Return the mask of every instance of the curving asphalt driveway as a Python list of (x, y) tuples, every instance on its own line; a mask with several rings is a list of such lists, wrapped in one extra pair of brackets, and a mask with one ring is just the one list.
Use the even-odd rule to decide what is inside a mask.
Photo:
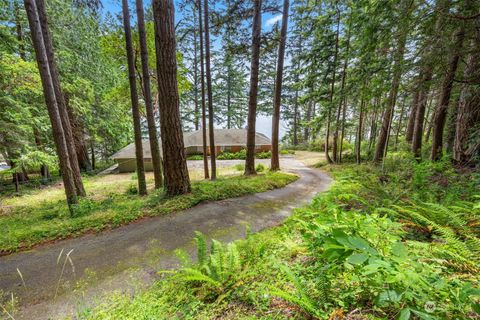
[[(327, 189), (331, 181), (328, 175), (320, 171), (308, 168), (296, 160), (283, 158), (281, 165), (284, 170), (293, 172), (301, 176), (298, 180), (281, 189), (220, 201), (203, 203), (187, 210), (168, 215), (145, 219), (110, 231), (87, 235), (42, 246), (33, 250), (0, 257), (0, 288), (5, 295), (13, 293), (19, 298), (19, 310), (14, 314), (15, 319), (54, 319), (71, 315), (86, 305), (95, 304), (104, 294), (113, 290), (132, 291), (149, 284), (157, 278), (156, 270), (174, 268), (179, 264), (174, 252), (179, 247), (193, 255), (194, 250), (193, 239), (194, 231), (200, 231), (209, 237), (224, 241), (230, 241), (244, 237), (247, 224), (255, 232), (278, 224), (291, 213), (292, 209), (306, 203), (317, 193)], [(64, 258), (71, 249), (71, 263)], [(19, 275), (17, 268), (22, 274), (24, 283)], [(62, 271), (65, 262), (63, 275)]]

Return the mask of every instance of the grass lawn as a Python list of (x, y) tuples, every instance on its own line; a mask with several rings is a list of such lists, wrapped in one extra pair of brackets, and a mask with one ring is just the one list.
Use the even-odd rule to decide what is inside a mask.
[(4, 254), (21, 249), (29, 248), (36, 244), (49, 241), (78, 235), (88, 232), (117, 227), (145, 216), (155, 216), (189, 208), (203, 201), (218, 200), (246, 195), (282, 187), (298, 178), (294, 175), (285, 173), (267, 173), (252, 177), (243, 177), (233, 168), (225, 168), (220, 171), (220, 177), (216, 182), (202, 181), (201, 172), (191, 171), (192, 192), (186, 195), (168, 198), (160, 191), (153, 190), (153, 175), (149, 172), (147, 179), (150, 194), (145, 197), (140, 197), (134, 194), (136, 183), (135, 176), (131, 174), (122, 174), (88, 177), (84, 177), (84, 184), (87, 191), (87, 197), (81, 200), (75, 209), (74, 217), (70, 216), (65, 200), (62, 186), (58, 184), (41, 189), (25, 190), (23, 196), (11, 197), (0, 197), (0, 224), (2, 231), (0, 235), (0, 254)]

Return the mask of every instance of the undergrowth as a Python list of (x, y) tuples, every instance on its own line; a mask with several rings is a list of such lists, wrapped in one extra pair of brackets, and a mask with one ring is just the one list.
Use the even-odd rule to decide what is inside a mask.
[(479, 254), (480, 174), (473, 172), (459, 172), (447, 162), (417, 164), (409, 158), (399, 155), (388, 158), (383, 169), (369, 165), (326, 166), (336, 180), (329, 191), (318, 195), (309, 206), (299, 209), (282, 226), (261, 232), (231, 244), (223, 244), (197, 234), (198, 259), (193, 261), (184, 257), (183, 268), (168, 273), (150, 289), (131, 297), (119, 293), (112, 295), (111, 299), (93, 309), (83, 310), (79, 317), (91, 319), (368, 319), (476, 319), (480, 317)]

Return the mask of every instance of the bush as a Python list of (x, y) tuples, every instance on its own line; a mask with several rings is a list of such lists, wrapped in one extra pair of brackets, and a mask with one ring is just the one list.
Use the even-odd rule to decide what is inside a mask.
[(282, 155), (293, 155), (295, 154), (295, 150), (283, 149), (278, 152)]
[(191, 155), (187, 157), (187, 160), (203, 160), (203, 155)]
[(260, 163), (256, 165), (256, 170), (257, 172), (261, 172), (265, 171), (265, 166), (262, 164)]
[(138, 194), (138, 192), (137, 185), (135, 184), (130, 184), (127, 189), (126, 192), (126, 194), (130, 195), (134, 195)]
[(271, 151), (263, 151), (265, 152), (261, 152), (256, 154), (256, 158), (261, 159), (267, 159), (271, 158)]
[(217, 159), (222, 160), (242, 160), (246, 159), (246, 151), (247, 150), (243, 149), (240, 151), (235, 153), (227, 152), (223, 152), (217, 155)]

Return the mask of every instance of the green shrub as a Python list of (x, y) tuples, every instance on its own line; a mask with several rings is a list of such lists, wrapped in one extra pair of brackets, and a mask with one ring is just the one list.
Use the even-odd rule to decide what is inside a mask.
[(187, 160), (203, 160), (203, 155), (191, 155), (187, 157)]
[(262, 164), (260, 163), (256, 165), (256, 170), (257, 172), (261, 172), (265, 171), (265, 166)]
[(238, 152), (234, 153), (228, 152), (223, 152), (217, 155), (217, 159), (222, 160), (245, 160), (246, 156), (246, 151), (247, 150), (243, 149)]
[(230, 294), (241, 275), (242, 271), (242, 262), (236, 244), (232, 243), (225, 245), (216, 240), (212, 239), (210, 251), (207, 247), (207, 240), (203, 234), (196, 232), (195, 240), (197, 247), (197, 263), (189, 263), (174, 274), (176, 280), (188, 283), (202, 291), (198, 293), (202, 300), (211, 301), (221, 299)]
[(256, 158), (261, 159), (267, 159), (271, 158), (271, 151), (263, 151), (265, 152), (261, 152), (256, 154)]
[(130, 195), (134, 195), (138, 194), (138, 192), (137, 185), (135, 184), (130, 184), (127, 189), (126, 192), (126, 194)]

